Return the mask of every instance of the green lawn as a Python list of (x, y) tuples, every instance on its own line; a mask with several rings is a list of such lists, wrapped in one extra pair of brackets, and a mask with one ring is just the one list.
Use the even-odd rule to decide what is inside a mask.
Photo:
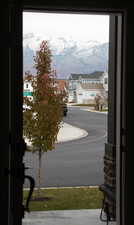
[(102, 112), (108, 112), (108, 109), (102, 109)]
[[(79, 209), (92, 209), (101, 208), (102, 204), (102, 199), (103, 195), (102, 194), (99, 190), (98, 188), (93, 188), (85, 187), (83, 188), (65, 188), (49, 189), (41, 190), (41, 197), (45, 197), (47, 199), (46, 200), (39, 201), (33, 199), (37, 197), (37, 191), (34, 191), (32, 199), (32, 201), (30, 201), (30, 211), (35, 211), (54, 210), (60, 210)], [(24, 191), (23, 198), (24, 196), (24, 204), (28, 193), (28, 191)]]

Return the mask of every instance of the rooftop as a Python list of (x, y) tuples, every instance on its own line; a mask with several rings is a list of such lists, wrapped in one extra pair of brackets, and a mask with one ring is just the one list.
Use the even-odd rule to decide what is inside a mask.
[(73, 80), (86, 79), (101, 79), (99, 78), (103, 75), (104, 71), (95, 71), (95, 72), (88, 74), (76, 74), (72, 73), (69, 78), (69, 80)]
[(55, 79), (55, 83), (57, 84), (57, 88), (61, 91), (65, 90), (67, 87), (67, 81), (63, 79)]

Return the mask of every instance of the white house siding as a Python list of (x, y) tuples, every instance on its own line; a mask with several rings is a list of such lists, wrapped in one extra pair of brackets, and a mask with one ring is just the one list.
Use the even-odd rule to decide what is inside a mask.
[(96, 85), (90, 84), (92, 85), (88, 84), (81, 84), (77, 87), (76, 91), (76, 95), (77, 103), (80, 104), (92, 104), (94, 103), (94, 99), (97, 94), (102, 95), (104, 94), (104, 89), (102, 85), (100, 84), (94, 84)]
[(28, 81), (24, 81), (23, 88), (26, 92), (27, 91), (32, 92), (33, 90), (33, 86), (32, 88), (31, 82)]
[(101, 83), (102, 83), (106, 93), (107, 91), (108, 93), (108, 73), (106, 72), (104, 72), (102, 78), (101, 79)]
[(70, 103), (75, 101), (74, 96), (74, 91), (69, 91), (68, 94), (68, 102)]
[(32, 83), (26, 80), (24, 80), (23, 85), (23, 96), (27, 96), (31, 101), (33, 98), (32, 96), (33, 88), (31, 84)]
[[(83, 101), (85, 102), (89, 101), (91, 102), (93, 98), (93, 95), (99, 94), (103, 92), (102, 96), (103, 95), (107, 96), (108, 90), (108, 73), (106, 72), (94, 72), (96, 73), (85, 75), (80, 74), (71, 74), (69, 81), (69, 85), (68, 89), (69, 97), (68, 101), (71, 102), (71, 101), (75, 102), (79, 102), (78, 101), (82, 103)], [(79, 94), (78, 92), (80, 84), (86, 84), (93, 85), (93, 87), (87, 91), (82, 89)], [(94, 91), (93, 89), (94, 85), (101, 85), (103, 86), (99, 88), (99, 90), (94, 88)], [(100, 90), (101, 88), (103, 90)], [(85, 93), (86, 92), (88, 93)]]
[(93, 91), (88, 90), (84, 90), (80, 92), (77, 92), (77, 103), (79, 104), (83, 104), (81, 103), (87, 104), (92, 103), (90, 104), (94, 103), (94, 97), (95, 97), (97, 93), (96, 90), (91, 90)]

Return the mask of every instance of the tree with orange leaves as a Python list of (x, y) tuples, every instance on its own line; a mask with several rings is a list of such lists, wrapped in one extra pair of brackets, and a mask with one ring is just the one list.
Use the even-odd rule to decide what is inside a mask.
[(32, 95), (33, 99), (32, 101), (25, 97), (23, 102), (29, 107), (23, 114), (23, 122), (24, 120), (23, 126), (24, 136), (29, 139), (33, 147), (31, 152), (37, 152), (39, 157), (39, 168), (38, 172), (39, 182), (39, 190), (40, 192), (41, 180), (41, 167), (42, 155), (43, 153), (54, 149), (56, 140), (57, 140), (57, 135), (60, 128), (63, 116), (63, 112), (62, 105), (64, 101), (66, 93), (59, 93), (55, 84), (55, 73), (52, 72), (51, 65), (51, 58), (52, 56), (47, 41), (43, 41), (40, 46), (40, 50), (36, 52), (36, 56), (34, 58), (35, 65), (33, 66), (36, 68), (37, 74), (35, 77), (27, 74), (30, 81), (32, 83), (33, 91)]

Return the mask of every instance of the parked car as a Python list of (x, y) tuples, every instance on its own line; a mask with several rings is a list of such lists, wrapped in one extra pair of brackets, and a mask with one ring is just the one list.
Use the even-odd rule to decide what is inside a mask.
[(65, 102), (63, 105), (63, 116), (67, 116), (68, 108), (67, 109), (67, 104)]

